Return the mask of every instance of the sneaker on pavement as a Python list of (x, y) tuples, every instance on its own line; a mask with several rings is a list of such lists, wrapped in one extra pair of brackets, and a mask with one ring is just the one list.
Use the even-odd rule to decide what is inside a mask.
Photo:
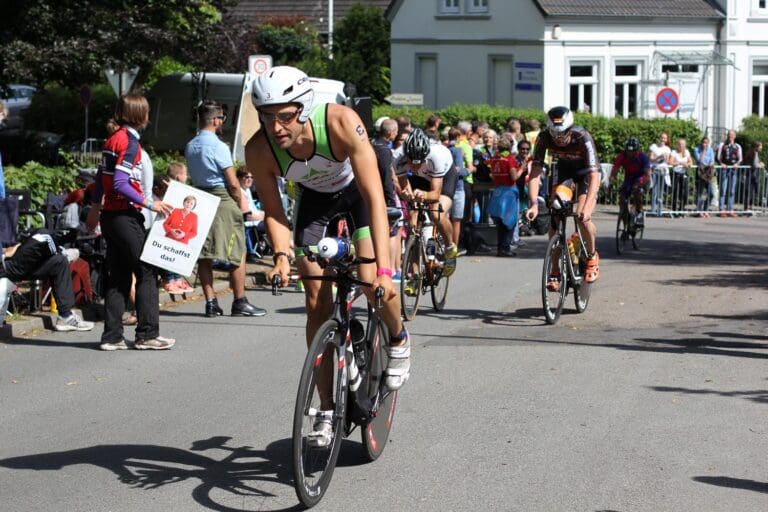
[(65, 317), (59, 316), (54, 327), (55, 331), (88, 331), (92, 330), (94, 326), (94, 322), (85, 321), (78, 315), (72, 311), (69, 316)]
[(458, 248), (454, 245), (446, 250), (445, 258), (445, 265), (443, 273), (446, 277), (450, 277), (454, 273), (456, 269), (456, 261), (458, 253)]
[(388, 344), (386, 348), (389, 360), (386, 370), (386, 384), (389, 389), (394, 390), (400, 389), (405, 382), (409, 379), (410, 371), (410, 356), (411, 348), (410, 337), (404, 326), (401, 336), (401, 340), (404, 333), (405, 342), (403, 344), (394, 346)]
[(164, 350), (169, 349), (174, 346), (176, 340), (171, 338), (166, 338), (159, 336), (151, 339), (143, 340), (136, 340), (135, 344), (135, 348), (139, 350)]
[(243, 297), (243, 298), (235, 300), (232, 305), (231, 312), (231, 316), (247, 316), (260, 317), (266, 315), (266, 310), (253, 305), (248, 302), (247, 298)]
[(120, 340), (116, 342), (102, 342), (99, 346), (100, 350), (105, 351), (127, 350), (128, 348), (127, 344), (126, 344), (125, 340)]
[(333, 438), (333, 410), (320, 410), (317, 414), (313, 427), (313, 431), (308, 434), (307, 439), (308, 446), (319, 448), (325, 448), (329, 446)]

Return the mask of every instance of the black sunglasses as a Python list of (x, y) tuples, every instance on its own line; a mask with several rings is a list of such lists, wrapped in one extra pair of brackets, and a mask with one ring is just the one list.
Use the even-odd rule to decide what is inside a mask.
[(259, 111), (259, 116), (263, 124), (273, 124), (276, 119), (278, 123), (284, 126), (289, 124), (302, 112), (303, 108), (298, 108), (294, 111), (290, 112), (280, 112), (273, 114)]

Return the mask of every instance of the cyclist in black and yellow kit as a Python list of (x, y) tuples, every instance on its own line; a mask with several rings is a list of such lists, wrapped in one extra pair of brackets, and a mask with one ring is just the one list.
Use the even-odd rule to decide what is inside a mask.
[[(571, 179), (577, 186), (576, 214), (589, 256), (586, 265), (585, 281), (591, 283), (599, 278), (599, 256), (596, 249), (596, 228), (591, 218), (596, 204), (597, 193), (600, 183), (600, 169), (596, 146), (591, 135), (583, 127), (574, 125), (573, 113), (565, 106), (551, 108), (547, 114), (547, 128), (541, 131), (535, 147), (529, 184), (529, 208), (527, 214), (529, 221), (535, 219), (538, 214), (539, 177), (543, 168), (545, 155), (548, 151), (556, 162), (557, 182), (551, 184), (551, 191), (559, 184)], [(555, 234), (554, 223), (549, 232), (550, 237)]]

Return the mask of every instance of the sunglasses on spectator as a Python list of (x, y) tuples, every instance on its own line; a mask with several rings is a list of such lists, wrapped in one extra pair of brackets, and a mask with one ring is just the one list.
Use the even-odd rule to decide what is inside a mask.
[(263, 124), (272, 125), (276, 120), (280, 125), (285, 126), (289, 124), (296, 119), (303, 109), (302, 108), (298, 108), (291, 112), (280, 112), (273, 114), (259, 111), (259, 116)]
[(215, 119), (219, 119), (223, 122), (226, 122), (227, 118), (227, 116), (226, 114), (222, 114), (224, 115), (215, 116)]
[(253, 179), (253, 176), (251, 175), (246, 175), (242, 177), (245, 179)]

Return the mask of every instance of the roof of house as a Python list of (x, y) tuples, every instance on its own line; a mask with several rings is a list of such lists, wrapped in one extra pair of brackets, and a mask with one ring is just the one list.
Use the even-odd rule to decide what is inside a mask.
[[(234, 6), (228, 10), (244, 19), (255, 23), (266, 18), (292, 16), (303, 17), (316, 26), (320, 32), (327, 32), (328, 24), (329, 0), (241, 0)], [(390, 0), (332, 0), (334, 22), (338, 22), (345, 17), (352, 6), (359, 3), (369, 6), (380, 7), (383, 11), (390, 5)]]
[(714, 0), (533, 0), (544, 16), (612, 17), (667, 17), (692, 18), (723, 18), (725, 14), (716, 7)]

